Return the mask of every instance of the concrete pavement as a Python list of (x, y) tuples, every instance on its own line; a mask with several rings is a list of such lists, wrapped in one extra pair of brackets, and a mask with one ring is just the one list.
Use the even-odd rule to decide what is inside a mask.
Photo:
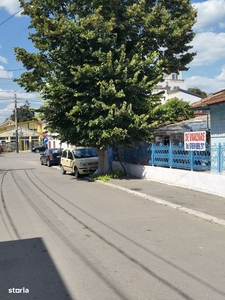
[[(194, 190), (178, 187), (144, 179), (140, 179), (134, 178), (128, 176), (124, 176), (119, 179), (110, 179), (109, 182), (104, 182), (100, 180), (95, 181), (98, 184), (102, 184), (122, 191), (128, 193), (147, 199), (150, 201), (181, 211), (213, 223), (218, 224), (225, 226), (225, 198), (206, 193), (200, 192)], [(59, 166), (51, 166), (58, 169), (60, 169)], [(88, 177), (83, 177), (89, 180), (94, 180)]]
[(106, 183), (99, 180), (96, 182), (99, 184), (103, 184), (113, 188), (121, 190), (149, 200), (150, 201), (187, 213), (208, 221), (225, 226), (225, 198), (220, 197), (205, 193), (199, 192), (192, 190), (159, 183), (143, 179), (135, 179), (127, 177), (119, 179), (110, 179), (110, 181)]

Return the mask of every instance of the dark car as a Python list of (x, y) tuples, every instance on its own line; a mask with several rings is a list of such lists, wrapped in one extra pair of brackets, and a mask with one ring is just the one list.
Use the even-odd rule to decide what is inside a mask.
[(60, 164), (60, 160), (62, 153), (62, 149), (58, 148), (49, 148), (51, 149), (46, 149), (44, 153), (40, 155), (40, 159), (41, 165), (47, 165), (49, 168), (52, 165), (58, 165)]
[(36, 145), (33, 149), (32, 147), (32, 152), (37, 152), (35, 153), (43, 152), (47, 149), (47, 145), (45, 144), (37, 146)]

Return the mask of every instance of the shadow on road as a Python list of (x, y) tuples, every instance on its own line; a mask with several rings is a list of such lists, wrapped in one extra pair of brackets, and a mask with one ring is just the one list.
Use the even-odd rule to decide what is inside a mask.
[(50, 256), (46, 247), (41, 238), (32, 238), (34, 239), (17, 240), (13, 241), (1, 242), (0, 245), (0, 299), (4, 300), (13, 299), (22, 300), (26, 299), (39, 300), (72, 300)]

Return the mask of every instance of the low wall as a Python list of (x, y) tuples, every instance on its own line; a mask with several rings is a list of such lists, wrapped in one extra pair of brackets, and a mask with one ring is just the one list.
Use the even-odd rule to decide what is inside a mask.
[[(186, 188), (203, 192), (223, 197), (225, 197), (225, 175), (220, 174), (216, 173), (205, 172), (189, 171), (177, 169), (164, 168), (160, 167), (148, 166), (123, 163), (124, 166), (128, 175), (137, 177), (138, 178), (143, 178), (149, 180)], [(114, 160), (112, 166), (113, 170), (118, 169), (124, 171), (120, 163)]]

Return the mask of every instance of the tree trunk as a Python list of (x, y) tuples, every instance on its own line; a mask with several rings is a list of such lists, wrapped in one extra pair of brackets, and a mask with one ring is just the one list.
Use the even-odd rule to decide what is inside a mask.
[(102, 150), (104, 149), (100, 150), (98, 148), (98, 174), (105, 174), (109, 172), (110, 172), (110, 170), (108, 158), (108, 151), (106, 150)]

